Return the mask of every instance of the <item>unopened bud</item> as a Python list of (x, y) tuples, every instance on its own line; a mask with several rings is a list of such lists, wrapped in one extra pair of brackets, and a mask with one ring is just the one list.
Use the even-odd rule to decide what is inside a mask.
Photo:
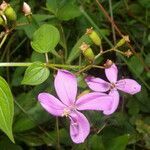
[(133, 55), (133, 54), (130, 49), (128, 50), (125, 52), (124, 51), (125, 56), (129, 57), (128, 58)]
[(0, 25), (5, 25), (5, 22), (1, 16), (0, 17)]
[(13, 8), (9, 5), (5, 10), (4, 14), (5, 14), (8, 19), (14, 21), (17, 19), (16, 13)]
[(104, 65), (105, 68), (110, 68), (113, 64), (112, 60), (110, 60), (108, 59)]
[(95, 45), (100, 46), (101, 44), (101, 39), (97, 33), (93, 30), (93, 27), (89, 28), (87, 28), (86, 31), (86, 33), (91, 39)]
[(82, 52), (85, 57), (86, 58), (91, 62), (93, 62), (95, 57), (92, 49), (91, 49), (89, 45), (84, 42), (83, 42), (81, 46), (80, 47), (80, 48)]
[(123, 36), (123, 38), (116, 44), (115, 48), (117, 48), (123, 45), (127, 42), (130, 42), (128, 34), (127, 36)]
[(23, 7), (22, 11), (24, 12), (25, 16), (31, 15), (32, 14), (31, 9), (31, 7), (25, 2), (23, 3)]
[(3, 1), (1, 5), (0, 6), (0, 10), (5, 11), (5, 10), (9, 4), (4, 1)]
[(16, 20), (17, 16), (16, 17), (16, 12), (14, 10), (10, 5), (11, 4), (9, 4), (4, 1), (3, 1), (1, 5), (0, 4), (0, 9), (7, 18), (8, 20), (12, 20), (12, 21)]

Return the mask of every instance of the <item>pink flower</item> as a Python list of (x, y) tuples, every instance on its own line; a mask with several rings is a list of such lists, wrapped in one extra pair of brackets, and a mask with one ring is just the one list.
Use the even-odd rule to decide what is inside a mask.
[(112, 97), (102, 93), (96, 92), (90, 93), (82, 96), (77, 100), (76, 101), (77, 89), (77, 81), (76, 76), (65, 70), (59, 70), (55, 78), (55, 79), (54, 83), (56, 92), (59, 98), (59, 99), (48, 93), (41, 93), (38, 95), (38, 99), (41, 104), (46, 111), (55, 116), (61, 116), (61, 117), (65, 116), (70, 118), (70, 135), (74, 143), (80, 143), (84, 142), (90, 131), (90, 125), (86, 117), (80, 112), (78, 111), (83, 110), (94, 110), (103, 111), (104, 115), (106, 110), (107, 111), (112, 108), (111, 107), (112, 101)]
[(141, 87), (135, 80), (129, 79), (122, 79), (117, 81), (118, 71), (117, 67), (114, 63), (110, 68), (105, 69), (105, 73), (107, 78), (110, 82), (110, 83), (103, 80), (103, 79), (92, 77), (87, 77), (85, 80), (90, 88), (94, 91), (99, 92), (105, 92), (110, 91), (109, 94), (109, 95), (113, 97), (113, 105), (111, 110), (106, 111), (104, 112), (108, 115), (112, 113), (117, 109), (119, 102), (119, 94), (117, 90), (120, 90), (124, 92), (128, 93), (132, 95), (137, 93), (141, 91)]

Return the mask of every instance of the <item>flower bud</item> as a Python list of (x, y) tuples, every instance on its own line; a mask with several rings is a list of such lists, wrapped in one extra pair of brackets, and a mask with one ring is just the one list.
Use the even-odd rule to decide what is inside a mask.
[(8, 19), (13, 21), (16, 20), (17, 16), (16, 17), (16, 12), (14, 10), (10, 5), (11, 4), (9, 4), (4, 1), (3, 1), (1, 5), (0, 4), (0, 8), (4, 14), (7, 18)]
[(86, 33), (91, 39), (95, 45), (100, 46), (101, 44), (101, 39), (97, 33), (93, 30), (93, 27), (89, 28), (87, 28), (86, 31)]
[(85, 57), (86, 58), (91, 62), (93, 62), (95, 58), (94, 54), (92, 50), (89, 45), (84, 42), (83, 42), (81, 46), (80, 47), (80, 48), (82, 52)]
[(23, 9), (22, 9), (26, 17), (27, 16), (32, 14), (31, 9), (31, 8), (25, 1), (23, 4)]
[(125, 52), (124, 51), (125, 56), (129, 57), (128, 58), (133, 55), (133, 54), (130, 49), (128, 50)]
[(105, 68), (110, 68), (113, 64), (112, 60), (107, 59), (106, 63), (104, 65)]
[(17, 19), (16, 13), (13, 8), (9, 5), (8, 5), (4, 12), (4, 13), (9, 20), (14, 21)]
[(0, 25), (5, 25), (5, 22), (1, 16), (0, 17)]
[(115, 48), (117, 48), (123, 45), (127, 42), (130, 42), (128, 34), (127, 36), (123, 36), (123, 37), (115, 46)]
[(0, 10), (5, 11), (5, 10), (9, 4), (4, 1), (3, 1), (1, 5), (0, 6)]

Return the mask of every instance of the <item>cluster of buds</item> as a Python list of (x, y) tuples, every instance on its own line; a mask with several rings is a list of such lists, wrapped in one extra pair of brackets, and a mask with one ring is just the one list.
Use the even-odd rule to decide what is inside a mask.
[[(95, 56), (93, 52), (93, 51), (89, 45), (84, 42), (83, 42), (80, 47), (81, 50), (86, 59), (91, 63), (95, 60)], [(101, 38), (93, 28), (92, 26), (91, 28), (87, 28), (86, 31), (86, 33), (84, 34), (88, 35), (92, 42), (97, 46), (101, 46)]]
[(7, 20), (14, 21), (18, 18), (17, 17), (16, 13), (13, 8), (12, 8), (10, 4), (9, 4), (4, 1), (3, 1), (0, 6), (0, 25), (6, 25), (7, 24)]
[[(16, 12), (15, 11), (11, 6), (10, 4), (5, 2), (6, 1), (3, 1), (0, 6), (0, 25), (4, 25), (3, 26), (7, 25), (8, 20), (13, 21), (15, 21), (17, 18)], [(23, 7), (22, 9), (24, 13), (24, 15), (28, 17), (29, 16), (32, 14), (30, 6), (25, 2), (23, 3)]]

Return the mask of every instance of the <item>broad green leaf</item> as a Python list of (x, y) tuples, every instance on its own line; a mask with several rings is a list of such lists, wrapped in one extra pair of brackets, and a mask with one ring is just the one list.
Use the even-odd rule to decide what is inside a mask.
[(33, 39), (31, 42), (31, 45), (32, 47), (36, 52), (43, 53), (49, 52), (54, 50), (54, 49), (58, 43), (60, 39), (60, 35), (58, 29), (55, 27), (51, 25), (45, 24), (43, 25), (39, 28), (39, 29), (34, 32)]
[(66, 21), (74, 18), (80, 16), (81, 13), (80, 12), (79, 7), (75, 5), (75, 4), (70, 1), (66, 0), (66, 3), (59, 9), (57, 13), (57, 17), (62, 20), (66, 20)]
[(55, 17), (51, 15), (49, 15), (41, 14), (43, 15), (39, 14), (33, 14), (32, 16), (33, 18), (30, 24), (28, 24), (28, 22), (26, 18), (24, 17), (20, 18), (18, 21), (18, 22), (23, 23), (27, 23), (27, 25), (15, 27), (20, 30), (24, 30), (26, 34), (28, 37), (28, 38), (32, 39), (34, 32), (39, 28), (40, 24), (42, 24), (44, 21), (49, 19), (49, 20)]
[(56, 15), (58, 10), (58, 6), (59, 6), (58, 0), (47, 0), (46, 5), (46, 6), (50, 12), (51, 12)]
[(89, 140), (89, 146), (91, 150), (105, 150), (102, 140), (102, 138), (101, 137), (97, 135), (93, 135)]
[(106, 150), (125, 150), (126, 147), (128, 143), (129, 137), (130, 136), (126, 134), (121, 136), (120, 136), (112, 139), (108, 141), (106, 145), (104, 146), (106, 146)]
[(11, 142), (8, 138), (5, 137), (4, 136), (0, 142), (0, 150), (24, 150), (21, 148), (22, 147), (18, 145)]
[(43, 83), (48, 77), (50, 73), (48, 68), (42, 63), (41, 62), (37, 62), (35, 63), (34, 63), (31, 65), (26, 69), (24, 77), (22, 81), (22, 84), (31, 85), (37, 85)]
[(9, 137), (12, 142), (14, 142), (14, 140), (12, 132), (12, 127), (14, 112), (14, 108), (13, 97), (10, 89), (9, 86), (5, 80), (1, 77), (0, 78), (0, 129), (4, 132), (5, 132), (8, 137)]
[(46, 6), (49, 11), (55, 15), (58, 19), (67, 21), (68, 20), (72, 19), (79, 16), (81, 14), (79, 8), (75, 3), (74, 0), (62, 0), (64, 1), (60, 0), (47, 0)]
[(81, 51), (79, 47), (80, 47), (83, 42), (84, 42), (90, 45), (91, 43), (92, 45), (92, 42), (90, 38), (86, 35), (83, 35), (77, 42), (72, 49), (67, 60), (67, 63), (70, 63), (74, 60), (80, 55), (80, 51)]
[(36, 62), (39, 61), (44, 63), (45, 62), (45, 58), (44, 54), (38, 53), (34, 51), (33, 52), (31, 56), (31, 60), (32, 62)]

